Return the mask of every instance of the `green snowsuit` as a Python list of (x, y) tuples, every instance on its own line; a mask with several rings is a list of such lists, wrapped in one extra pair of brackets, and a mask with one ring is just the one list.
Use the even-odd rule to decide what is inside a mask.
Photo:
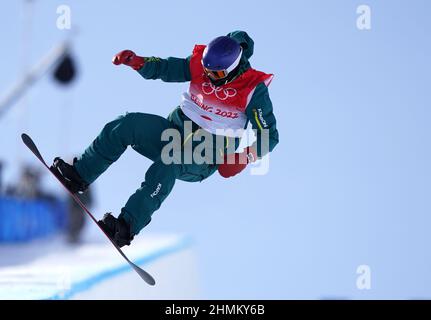
[[(169, 142), (161, 139), (162, 131), (172, 128), (181, 132), (182, 145), (188, 139), (188, 146), (192, 148), (201, 143), (184, 135), (184, 123), (191, 120), (185, 116), (180, 107), (176, 107), (167, 118), (156, 115), (141, 113), (128, 113), (106, 124), (99, 135), (78, 159), (74, 165), (79, 174), (86, 182), (91, 183), (97, 179), (110, 165), (116, 161), (129, 146), (142, 155), (154, 161), (145, 174), (145, 180), (127, 202), (121, 211), (120, 217), (124, 218), (132, 227), (132, 231), (135, 235), (150, 222), (153, 214), (170, 193), (177, 179), (190, 182), (202, 181), (214, 173), (217, 169), (218, 157), (223, 157), (229, 144), (238, 146), (241, 139), (223, 137), (223, 150), (213, 150), (214, 159), (208, 163), (198, 164), (194, 162), (190, 164), (179, 163), (165, 164), (161, 159), (162, 148)], [(263, 83), (258, 85), (247, 107), (246, 112), (248, 119), (257, 133), (257, 141), (253, 144), (259, 156), (264, 156), (266, 152), (272, 151), (278, 141), (278, 132), (267, 87)], [(160, 79), (166, 82), (185, 82), (191, 80), (189, 65), (190, 57), (183, 59), (171, 57), (164, 59), (150, 57), (145, 59), (145, 65), (137, 72), (146, 79)], [(248, 60), (253, 52), (253, 41), (244, 31), (237, 31), (228, 34), (243, 45), (243, 55), (240, 65), (240, 74), (250, 67)], [(269, 145), (262, 147), (259, 136), (261, 129), (269, 129)], [(196, 124), (192, 122), (192, 133), (197, 134), (202, 129)], [(212, 135), (214, 141), (218, 138)]]

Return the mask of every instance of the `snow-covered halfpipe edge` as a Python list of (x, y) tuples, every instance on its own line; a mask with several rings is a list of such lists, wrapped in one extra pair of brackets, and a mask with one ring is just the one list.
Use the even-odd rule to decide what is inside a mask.
[(190, 237), (170, 234), (147, 234), (136, 238), (132, 245), (122, 248), (130, 260), (141, 266), (156, 278), (156, 285), (152, 287), (146, 284), (113, 248), (111, 244), (98, 238), (88, 239), (78, 246), (71, 246), (57, 238), (33, 241), (27, 244), (11, 244), (0, 246), (0, 300), (12, 300), (99, 299), (136, 299), (195, 298), (200, 296), (200, 280), (197, 260), (193, 248), (193, 241)]
[[(124, 263), (124, 264), (102, 271), (87, 278), (72, 284), (70, 288), (66, 291), (60, 291), (49, 297), (43, 300), (67, 300), (73, 298), (77, 295), (86, 291), (100, 284), (120, 275), (128, 272), (133, 273), (133, 269), (128, 264)], [(192, 244), (191, 238), (187, 237), (182, 237), (174, 243), (154, 251), (150, 253), (134, 259), (134, 263), (140, 266), (144, 266), (149, 264), (169, 255), (189, 248)], [(136, 275), (136, 282), (142, 286), (149, 286)], [(156, 279), (156, 287), (157, 285), (157, 277)]]

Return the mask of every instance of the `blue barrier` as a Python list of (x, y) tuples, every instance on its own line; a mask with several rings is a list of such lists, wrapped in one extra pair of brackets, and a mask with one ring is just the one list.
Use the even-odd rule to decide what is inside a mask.
[(61, 200), (26, 200), (8, 197), (0, 197), (0, 242), (22, 242), (29, 241), (33, 239), (40, 238), (53, 234), (65, 229), (67, 222), (67, 205), (65, 201)]

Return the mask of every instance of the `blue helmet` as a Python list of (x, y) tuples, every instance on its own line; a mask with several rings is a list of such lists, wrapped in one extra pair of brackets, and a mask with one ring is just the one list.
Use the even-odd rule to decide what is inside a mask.
[(242, 51), (240, 44), (229, 36), (220, 36), (211, 41), (205, 49), (202, 60), (202, 64), (207, 75), (214, 80), (225, 78), (231, 72), (239, 65), (241, 59)]

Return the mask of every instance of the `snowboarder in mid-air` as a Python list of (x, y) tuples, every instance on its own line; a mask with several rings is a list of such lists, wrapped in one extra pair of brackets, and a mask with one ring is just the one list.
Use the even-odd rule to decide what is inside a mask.
[[(98, 223), (101, 227), (119, 247), (130, 244), (134, 237), (151, 221), (151, 217), (170, 193), (177, 179), (190, 182), (202, 181), (212, 175), (217, 170), (223, 178), (229, 178), (243, 171), (248, 163), (254, 162), (272, 150), (278, 142), (278, 132), (276, 128), (276, 121), (267, 87), (274, 76), (252, 69), (248, 60), (253, 55), (254, 41), (243, 31), (236, 31), (216, 38), (207, 45), (196, 45), (191, 55), (185, 59), (170, 57), (166, 59), (137, 56), (133, 51), (125, 50), (114, 56), (113, 61), (115, 65), (123, 64), (131, 67), (146, 79), (160, 79), (166, 82), (191, 82), (188, 91), (183, 94), (181, 104), (171, 112), (167, 118), (147, 113), (128, 113), (106, 124), (100, 133), (80, 157), (74, 159), (73, 164), (68, 164), (59, 157), (55, 158), (51, 170), (68, 188), (72, 193), (83, 192), (130, 146), (137, 152), (153, 161), (145, 175), (145, 180), (137, 191), (130, 197), (117, 218), (108, 212)], [(181, 134), (181, 148), (189, 147), (192, 151), (200, 142), (194, 137), (204, 133), (219, 142), (221, 136), (223, 144), (214, 143), (214, 148), (205, 162), (185, 161), (167, 163), (162, 157), (163, 149), (169, 142), (161, 138), (163, 132), (168, 129), (177, 129)], [(245, 129), (249, 121), (256, 133), (256, 140), (252, 145), (237, 153), (228, 151), (238, 147), (241, 138), (240, 129)], [(191, 132), (187, 135), (185, 129), (186, 123), (191, 124)], [(268, 138), (260, 139), (264, 131)]]

